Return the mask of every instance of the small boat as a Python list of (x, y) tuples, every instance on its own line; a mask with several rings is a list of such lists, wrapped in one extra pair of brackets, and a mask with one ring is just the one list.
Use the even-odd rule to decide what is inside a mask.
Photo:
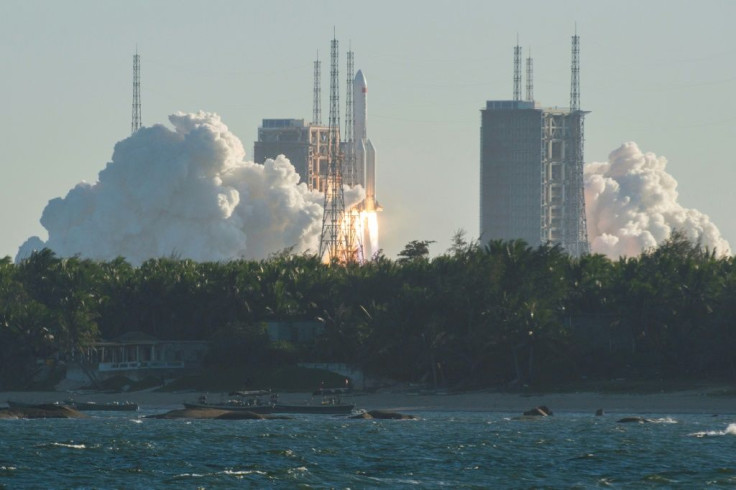
[[(212, 402), (208, 401), (206, 395), (200, 396), (197, 402), (183, 402), (185, 408), (194, 409), (212, 409), (232, 411), (248, 411), (260, 414), (268, 414), (273, 413), (274, 403), (277, 397), (274, 393), (266, 390), (255, 390), (253, 391), (237, 391), (229, 393), (230, 399), (219, 402)], [(265, 397), (269, 397), (268, 401), (264, 400)]]
[(313, 414), (338, 415), (342, 414), (346, 415), (352, 413), (355, 408), (355, 404), (343, 404), (337, 403), (333, 404), (327, 403), (328, 404), (308, 405), (296, 405), (276, 404), (273, 408), (273, 413), (290, 413)]
[(67, 405), (80, 411), (136, 411), (140, 408), (137, 403), (127, 401), (121, 402), (116, 401), (112, 402), (99, 403), (95, 402), (81, 402), (69, 401)]
[(43, 408), (51, 406), (71, 406), (65, 403), (57, 402), (34, 403), (18, 401), (11, 400), (7, 400), (8, 407), (12, 409), (37, 408)]
[(289, 413), (314, 414), (327, 414), (331, 415), (350, 414), (355, 408), (355, 404), (342, 403), (338, 393), (332, 393), (328, 395), (324, 392), (320, 392), (322, 396), (321, 403), (309, 404), (288, 404), (278, 403), (278, 395), (268, 390), (259, 390), (255, 391), (238, 391), (229, 393), (230, 399), (219, 402), (210, 402), (205, 395), (200, 396), (198, 402), (184, 402), (185, 408), (196, 409), (214, 409), (232, 411), (249, 411), (260, 414)]
[(103, 403), (89, 402), (76, 402), (73, 400), (68, 400), (61, 402), (57, 401), (48, 403), (32, 403), (8, 400), (7, 402), (10, 408), (42, 408), (49, 405), (60, 406), (64, 406), (81, 411), (137, 411), (139, 407), (136, 403), (126, 401), (124, 402), (107, 402)]
[(303, 404), (297, 405), (276, 403), (274, 407), (274, 413), (296, 413), (311, 414), (346, 415), (352, 413), (355, 409), (355, 405), (350, 403), (343, 403), (341, 399), (341, 395), (351, 393), (352, 390), (340, 389), (327, 389), (321, 388), (314, 392), (312, 396), (321, 396), (321, 402), (313, 404)]

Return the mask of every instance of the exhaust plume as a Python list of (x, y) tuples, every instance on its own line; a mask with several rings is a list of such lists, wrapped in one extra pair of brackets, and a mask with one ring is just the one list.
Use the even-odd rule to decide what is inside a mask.
[(610, 154), (607, 162), (585, 164), (585, 195), (588, 232), (592, 252), (606, 255), (613, 259), (624, 256), (633, 257), (667, 240), (675, 230), (680, 231), (691, 241), (716, 252), (720, 256), (731, 255), (730, 244), (722, 237), (718, 229), (708, 216), (695, 209), (686, 209), (678, 203), (677, 182), (666, 170), (667, 160), (652, 153), (642, 153), (636, 143), (629, 142), (622, 145)]
[(172, 256), (202, 261), (220, 261), (240, 258), (259, 259), (289, 247), (296, 252), (311, 251), (317, 253), (321, 228), (323, 195), (306, 187), (289, 161), (283, 156), (267, 160), (263, 165), (245, 161), (245, 152), (241, 141), (229, 131), (218, 115), (211, 113), (184, 114), (180, 112), (169, 117), (173, 131), (162, 125), (142, 128), (126, 139), (116, 143), (112, 159), (99, 174), (97, 183), (91, 184), (82, 182), (69, 191), (66, 197), (52, 199), (43, 211), (41, 222), (48, 232), (48, 242), (33, 236), (20, 247), (16, 260), (24, 259), (34, 250), (47, 246), (60, 256), (80, 255), (85, 258), (109, 260), (120, 256), (136, 265), (150, 258)]

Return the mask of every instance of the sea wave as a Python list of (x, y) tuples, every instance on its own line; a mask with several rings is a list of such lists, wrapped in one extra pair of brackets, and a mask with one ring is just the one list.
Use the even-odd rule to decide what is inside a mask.
[(705, 437), (713, 437), (731, 435), (736, 435), (736, 423), (731, 423), (723, 430), (702, 431), (689, 434), (688, 435), (692, 437), (696, 437), (700, 438)]

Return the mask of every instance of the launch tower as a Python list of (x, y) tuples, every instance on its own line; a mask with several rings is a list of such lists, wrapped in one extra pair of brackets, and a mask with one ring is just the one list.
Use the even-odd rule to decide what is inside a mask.
[(340, 144), (339, 93), (338, 42), (333, 36), (331, 47), (330, 105), (328, 143), (329, 160), (324, 203), (324, 210), (319, 253), (320, 257), (329, 261), (337, 261), (343, 263), (357, 260), (357, 251), (354, 246), (355, 241), (346, 219), (343, 183), (343, 157)]
[[(559, 244), (574, 257), (588, 253), (588, 247), (583, 189), (583, 155), (584, 141), (583, 122), (586, 112), (579, 109), (579, 38), (576, 34), (573, 38), (573, 49), (570, 109), (541, 108), (532, 100), (520, 100), (521, 84), (520, 70), (521, 50), (518, 44), (514, 49), (514, 100), (488, 101), (482, 113), (481, 134), (480, 203), (480, 236), (482, 241), (522, 239), (532, 246), (548, 243)], [(532, 94), (532, 82), (527, 80), (527, 97)], [(526, 72), (531, 75), (531, 58)]]

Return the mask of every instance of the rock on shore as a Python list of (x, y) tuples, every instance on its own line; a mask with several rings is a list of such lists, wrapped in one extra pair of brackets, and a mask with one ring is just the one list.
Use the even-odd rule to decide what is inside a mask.
[(404, 420), (414, 420), (418, 418), (413, 415), (409, 415), (391, 411), (381, 410), (372, 410), (350, 417), (354, 419), (381, 419)]
[(47, 404), (40, 404), (27, 407), (20, 407), (0, 409), (0, 419), (29, 419), (52, 418), (86, 418), (87, 415), (65, 405)]

